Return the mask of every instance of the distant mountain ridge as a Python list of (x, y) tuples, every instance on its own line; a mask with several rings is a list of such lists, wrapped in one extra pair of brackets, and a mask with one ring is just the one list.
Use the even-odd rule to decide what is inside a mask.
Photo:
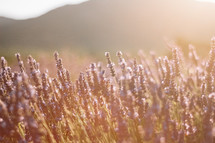
[(111, 49), (130, 50), (143, 48), (148, 49), (162, 49), (164, 46), (164, 37), (171, 39), (181, 39), (189, 42), (204, 43), (208, 43), (211, 36), (213, 36), (215, 32), (215, 21), (214, 17), (215, 11), (215, 4), (198, 2), (193, 0), (91, 0), (81, 4), (64, 6), (51, 11), (46, 14), (39, 17), (27, 20), (14, 20), (0, 17), (0, 50), (3, 49), (16, 47), (39, 48), (59, 48), (63, 47), (78, 48), (85, 50), (93, 51), (97, 50), (106, 51)]

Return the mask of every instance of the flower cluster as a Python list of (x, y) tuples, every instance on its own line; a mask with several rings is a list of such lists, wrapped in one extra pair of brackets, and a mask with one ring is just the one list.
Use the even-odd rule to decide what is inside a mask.
[(176, 46), (172, 47), (172, 56), (168, 57), (156, 57), (155, 53), (149, 57), (139, 53), (137, 58), (124, 57), (122, 52), (117, 52), (118, 64), (114, 64), (109, 53), (105, 53), (107, 61), (107, 65), (100, 63), (93, 63), (87, 68), (85, 72), (81, 72), (76, 81), (71, 81), (71, 73), (63, 65), (63, 61), (57, 52), (54, 54), (57, 73), (55, 77), (51, 77), (48, 71), (41, 72), (39, 63), (31, 56), (28, 57), (28, 65), (24, 65), (20, 55), (16, 53), (19, 69), (18, 71), (12, 71), (4, 57), (1, 58), (0, 81), (0, 142), (18, 142), (22, 143), (29, 142), (39, 143), (44, 142), (58, 143), (65, 142), (102, 142), (106, 143), (113, 142), (127, 142), (138, 143), (142, 142), (167, 143), (213, 143), (215, 140), (215, 130), (214, 126), (215, 118), (215, 83), (214, 79), (215, 75), (215, 38), (212, 38), (211, 47), (208, 60), (204, 60), (199, 58), (193, 46), (190, 45), (189, 58), (184, 58), (180, 49)]

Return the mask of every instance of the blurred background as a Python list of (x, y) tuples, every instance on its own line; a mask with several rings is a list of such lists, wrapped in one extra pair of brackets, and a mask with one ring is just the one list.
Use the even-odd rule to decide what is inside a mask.
[(208, 53), (210, 46), (210, 40), (215, 32), (215, 0), (203, 0), (199, 1), (195, 0), (90, 0), (86, 1), (82, 0), (48, 0), (44, 1), (40, 0), (0, 0), (0, 56), (5, 56), (10, 63), (14, 57), (14, 53), (19, 52), (23, 55), (32, 54), (39, 57), (50, 58), (55, 50), (69, 54), (68, 58), (73, 55), (79, 59), (83, 59), (83, 57), (98, 58), (103, 57), (105, 51), (115, 52), (119, 50), (132, 54), (136, 54), (139, 49), (148, 52), (152, 50), (161, 55), (168, 53), (167, 43), (170, 42), (174, 43), (181, 47), (185, 53), (188, 51), (188, 45), (191, 44), (195, 46), (201, 57)]

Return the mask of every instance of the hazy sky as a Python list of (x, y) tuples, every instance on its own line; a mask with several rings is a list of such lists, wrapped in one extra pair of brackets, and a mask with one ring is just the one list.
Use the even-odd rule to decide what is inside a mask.
[(17, 19), (25, 19), (29, 18), (36, 17), (45, 13), (60, 6), (62, 6), (68, 4), (77, 4), (88, 0), (0, 0), (0, 16), (2, 16)]
[[(88, 0), (0, 0), (0, 16), (9, 17), (9, 18), (18, 19), (25, 19), (39, 16), (47, 12), (60, 6), (62, 6), (66, 4), (77, 4)], [(215, 2), (215, 0), (198, 0), (200, 1), (204, 1)]]

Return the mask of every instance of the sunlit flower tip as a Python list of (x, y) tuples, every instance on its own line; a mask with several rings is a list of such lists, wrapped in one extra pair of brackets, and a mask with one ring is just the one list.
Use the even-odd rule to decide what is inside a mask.
[(132, 72), (132, 68), (131, 67), (127, 67), (127, 71), (130, 72)]
[(119, 51), (115, 54), (118, 56), (122, 56), (122, 52), (120, 51)]
[(59, 54), (56, 50), (54, 53), (55, 60), (57, 61), (59, 58)]
[(22, 81), (22, 77), (20, 76), (18, 76), (17, 79), (18, 82), (21, 82)]
[(21, 55), (18, 53), (15, 54), (16, 58), (17, 57)]
[(4, 60), (4, 57), (1, 57), (1, 60)]
[(92, 63), (90, 66), (91, 70), (92, 69), (96, 68), (96, 63)]
[(214, 101), (215, 101), (215, 93), (214, 92), (210, 94), (209, 94), (208, 98), (209, 96), (209, 100), (210, 99)]
[(105, 52), (105, 56), (108, 57), (110, 56), (110, 53), (109, 52)]
[(54, 56), (59, 56), (59, 54), (56, 50), (54, 53)]
[(142, 65), (138, 65), (138, 68), (141, 70), (143, 70), (143, 66)]

